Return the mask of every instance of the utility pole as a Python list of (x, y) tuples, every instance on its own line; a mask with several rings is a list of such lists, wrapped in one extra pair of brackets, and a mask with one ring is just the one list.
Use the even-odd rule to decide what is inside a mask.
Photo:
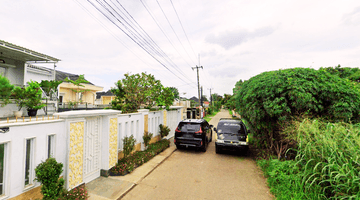
[(212, 100), (211, 89), (213, 88), (208, 88), (210, 91), (210, 105), (212, 105)]
[(201, 99), (200, 95), (200, 91), (199, 76), (199, 68), (200, 68), (204, 69), (202, 68), (204, 67), (200, 66), (200, 53), (199, 56), (199, 66), (193, 67), (192, 66), (193, 71), (196, 67), (197, 71), (197, 75), (198, 89), (199, 103), (199, 107), (201, 105), (200, 102), (200, 97)]

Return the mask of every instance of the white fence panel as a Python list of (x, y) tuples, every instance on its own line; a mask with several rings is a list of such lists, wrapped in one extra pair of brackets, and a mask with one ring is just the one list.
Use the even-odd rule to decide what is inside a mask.
[(174, 133), (177, 126), (181, 119), (180, 110), (171, 110), (173, 111), (168, 111), (167, 114), (167, 125), (170, 129), (170, 132), (168, 136), (166, 137), (169, 138), (170, 138), (174, 136)]
[(123, 149), (123, 141), (124, 137), (133, 135), (136, 140), (136, 143), (143, 143), (143, 138), (142, 138), (144, 131), (144, 118), (142, 113), (129, 113), (127, 114), (122, 114), (118, 115), (118, 151), (122, 151)]

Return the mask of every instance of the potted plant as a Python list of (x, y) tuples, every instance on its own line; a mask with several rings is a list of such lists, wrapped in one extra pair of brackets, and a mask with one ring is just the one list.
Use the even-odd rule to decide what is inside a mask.
[(26, 97), (26, 93), (25, 89), (17, 86), (13, 91), (13, 97), (18, 107), (18, 110), (14, 112), (15, 117), (20, 117), (22, 116), (22, 112), (21, 109), (26, 106), (25, 105), (27, 99)]
[(42, 91), (40, 88), (40, 84), (35, 81), (30, 81), (28, 84), (30, 85), (25, 88), (25, 92), (27, 96), (27, 98), (25, 104), (26, 107), (28, 111), (28, 116), (36, 116), (37, 112), (37, 110), (42, 108), (46, 105), (42, 103)]

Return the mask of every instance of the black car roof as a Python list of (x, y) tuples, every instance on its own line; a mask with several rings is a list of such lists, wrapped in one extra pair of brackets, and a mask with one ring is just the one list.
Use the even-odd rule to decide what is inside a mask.
[(180, 122), (188, 122), (195, 123), (199, 123), (208, 122), (204, 119), (185, 119)]
[(221, 118), (219, 122), (236, 122), (243, 123), (242, 120), (238, 119), (226, 118)]

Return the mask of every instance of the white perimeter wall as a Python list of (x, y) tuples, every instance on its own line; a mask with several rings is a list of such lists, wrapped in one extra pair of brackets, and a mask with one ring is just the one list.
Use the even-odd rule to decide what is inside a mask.
[[(0, 133), (0, 143), (6, 143), (5, 168), (5, 196), (14, 197), (28, 190), (41, 185), (35, 181), (33, 187), (27, 188), (25, 191), (24, 181), (25, 183), (25, 161), (26, 143), (26, 139), (34, 138), (34, 143), (33, 150), (34, 148), (32, 163), (33, 170), (34, 170), (36, 166), (47, 159), (48, 135), (55, 135), (55, 157), (58, 162), (65, 163), (66, 159), (66, 151), (63, 149), (66, 145), (66, 138), (64, 126), (64, 120), (55, 120), (44, 123), (35, 122), (19, 123), (9, 127), (9, 132), (5, 133)], [(35, 178), (35, 172), (31, 171), (34, 174), (31, 178)]]

